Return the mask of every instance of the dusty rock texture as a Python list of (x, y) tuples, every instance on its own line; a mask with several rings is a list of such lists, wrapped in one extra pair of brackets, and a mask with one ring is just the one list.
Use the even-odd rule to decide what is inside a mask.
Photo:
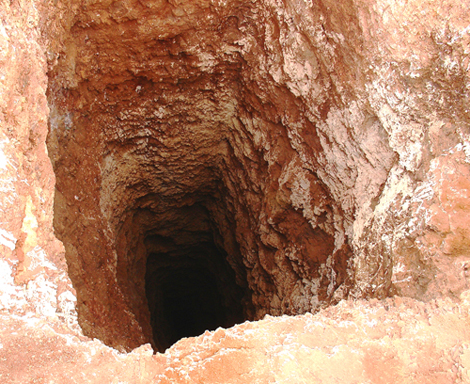
[[(115, 382), (370, 382), (465, 382), (469, 380), (468, 323), (470, 146), (469, 137), (469, 2), (452, 0), (395, 2), (391, 0), (307, 1), (244, 0), (0, 1), (0, 201), (1, 207), (0, 309), (2, 313), (0, 376), (5, 382), (50, 382), (56, 368), (62, 381)], [(152, 349), (163, 352), (181, 337), (202, 335), (182, 340), (164, 354), (152, 355)], [(80, 375), (81, 365), (91, 372)]]
[[(176, 333), (151, 302), (179, 297), (174, 275), (187, 276), (199, 269), (209, 270), (221, 292), (222, 323), (226, 326), (242, 318), (255, 320), (263, 316), (312, 312), (348, 297), (383, 297), (398, 294), (426, 300), (440, 295), (458, 295), (466, 286), (466, 220), (457, 212), (449, 224), (448, 211), (456, 201), (446, 186), (460, 184), (459, 178), (443, 184), (448, 172), (437, 174), (449, 160), (464, 180), (469, 170), (466, 158), (468, 34), (458, 23), (440, 31), (443, 21), (426, 13), (431, 4), (398, 6), (394, 4), (283, 2), (265, 1), (193, 2), (144, 4), (138, 1), (106, 2), (63, 4), (63, 12), (57, 11), (49, 33), (62, 36), (51, 46), (49, 96), (51, 111), (48, 145), (56, 176), (55, 228), (66, 249), (70, 275), (78, 292), (79, 318), (83, 329), (111, 345), (133, 347), (152, 340), (152, 332)], [(205, 256), (210, 248), (221, 250), (219, 266)], [(447, 17), (460, 17), (462, 6), (456, 6)], [(466, 201), (468, 190), (462, 185), (457, 192)], [(159, 287), (145, 289), (151, 279), (161, 282)], [(168, 344), (154, 333), (155, 343)], [(405, 26), (411, 23), (420, 25), (411, 31)]]
[(313, 315), (269, 317), (257, 322), (246, 322), (228, 329), (220, 328), (214, 332), (207, 332), (199, 337), (181, 340), (163, 354), (154, 354), (149, 345), (142, 346), (127, 354), (122, 354), (96, 340), (85, 340), (52, 320), (1, 317), (0, 336), (4, 345), (0, 352), (0, 376), (5, 383), (48, 383), (52, 382), (83, 383), (248, 383), (373, 383), (377, 384), (400, 383), (428, 383), (443, 384), (466, 383), (470, 382), (469, 299), (465, 296), (459, 305), (448, 300), (435, 300), (426, 304), (407, 298), (350, 302), (343, 301), (337, 306)]
[(54, 236), (52, 227), (54, 187), (55, 179), (45, 144), (48, 127), (49, 110), (46, 97), (47, 86), (45, 45), (40, 33), (40, 9), (45, 12), (44, 8), (37, 8), (33, 2), (17, 2), (1, 1), (0, 9), (0, 171), (0, 310), (17, 314), (45, 316), (56, 315), (73, 320), (76, 315), (74, 306), (75, 296), (67, 273), (62, 244)]

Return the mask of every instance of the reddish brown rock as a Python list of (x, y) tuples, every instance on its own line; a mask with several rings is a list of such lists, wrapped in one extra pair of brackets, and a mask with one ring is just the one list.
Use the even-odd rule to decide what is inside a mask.
[[(341, 2), (215, 0), (179, 1), (0, 1), (0, 209), (0, 310), (4, 319), (0, 371), (6, 381), (79, 381), (81, 365), (89, 382), (115, 381), (234, 382), (258, 381), (380, 382), (465, 382), (468, 378), (467, 334), (469, 261), (468, 220), (469, 130), (469, 40), (467, 2), (356, 0)], [(148, 344), (161, 353), (183, 336), (196, 336), (220, 326), (225, 328), (180, 342), (162, 355), (152, 356)], [(314, 313), (298, 317), (261, 318)]]

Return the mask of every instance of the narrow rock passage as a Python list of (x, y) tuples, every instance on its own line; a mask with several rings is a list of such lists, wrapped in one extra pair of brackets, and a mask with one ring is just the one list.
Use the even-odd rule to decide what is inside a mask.
[[(386, 29), (402, 31), (382, 34), (381, 12), (372, 10), (367, 2), (242, 0), (148, 1), (141, 0), (61, 2), (52, 12), (45, 29), (49, 35), (48, 72), (49, 132), (47, 143), (56, 178), (54, 229), (65, 247), (69, 275), (76, 290), (79, 322), (85, 334), (125, 351), (149, 342), (162, 351), (181, 335), (199, 332), (205, 327), (225, 326), (270, 315), (313, 313), (347, 298), (383, 298), (399, 294), (425, 300), (442, 295), (457, 295), (467, 284), (461, 260), (467, 249), (464, 220), (449, 225), (445, 213), (453, 203), (439, 200), (445, 194), (435, 190), (439, 162), (463, 163), (458, 154), (467, 126), (467, 113), (455, 84), (464, 82), (464, 60), (451, 71), (445, 64), (461, 59), (446, 56), (446, 34), (437, 34), (423, 21), (427, 36), (411, 35), (388, 15)], [(410, 48), (430, 41), (423, 64)], [(172, 318), (183, 311), (195, 326), (187, 328)], [(203, 310), (203, 296), (218, 310)], [(458, 117), (454, 126), (448, 123), (447, 111)], [(182, 297), (190, 282), (193, 290), (187, 300)], [(440, 96), (427, 85), (440, 83)], [(390, 58), (389, 48), (401, 46), (410, 40)], [(413, 10), (402, 14), (418, 17), (423, 14)], [(440, 273), (453, 279), (435, 279)], [(202, 308), (196, 317), (194, 306)]]
[(243, 310), (242, 302), (246, 292), (237, 283), (235, 273), (228, 262), (226, 252), (214, 243), (214, 237), (207, 225), (208, 221), (207, 210), (194, 206), (184, 210), (186, 215), (193, 215), (190, 225), (184, 226), (187, 222), (183, 221), (183, 225), (178, 229), (166, 236), (158, 235), (155, 230), (145, 238), (144, 242), (149, 253), (146, 258), (145, 288), (147, 301), (149, 306), (154, 348), (163, 351), (181, 338), (200, 335), (206, 330), (214, 330), (220, 326), (227, 328), (244, 320), (247, 311)]
[[(418, 0), (0, 0), (0, 383), (108, 383), (288, 383), (470, 383), (470, 141), (469, 0), (422, 1)], [(178, 338), (244, 321), (234, 326), (183, 339), (169, 347)]]
[[(316, 309), (342, 297), (348, 290), (347, 260), (350, 252), (341, 228), (339, 212), (324, 183), (311, 171), (302, 166), (285, 125), (293, 119), (309, 128), (314, 126), (303, 117), (303, 104), (285, 86), (279, 87), (261, 73), (256, 80), (252, 77), (260, 59), (247, 52), (241, 39), (257, 36), (252, 42), (254, 51), (269, 38), (264, 26), (256, 23), (256, 6), (240, 1), (228, 7), (209, 7), (203, 2), (196, 2), (174, 21), (170, 4), (147, 7), (136, 1), (133, 7), (107, 8), (104, 2), (78, 6), (61, 55), (49, 78), (50, 130), (48, 145), (57, 179), (54, 223), (57, 235), (64, 243), (71, 278), (77, 291), (79, 321), (84, 332), (118, 348), (131, 349), (149, 341), (161, 352), (178, 339), (221, 326), (227, 327), (245, 320), (261, 319), (264, 315), (297, 314)], [(309, 150), (320, 151), (320, 138), (313, 128), (308, 134)], [(340, 285), (342, 294), (333, 299), (333, 293)]]

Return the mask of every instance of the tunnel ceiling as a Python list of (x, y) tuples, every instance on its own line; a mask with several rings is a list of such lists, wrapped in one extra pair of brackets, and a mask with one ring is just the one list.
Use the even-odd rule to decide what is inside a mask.
[[(204, 329), (272, 315), (295, 314), (318, 310), (347, 296), (355, 277), (350, 238), (354, 218), (372, 210), (395, 159), (383, 128), (371, 111), (356, 115), (353, 129), (346, 127), (348, 119), (333, 114), (354, 98), (354, 92), (362, 92), (359, 75), (352, 69), (361, 59), (353, 47), (361, 45), (356, 13), (328, 2), (272, 4), (268, 1), (82, 1), (63, 5), (57, 22), (64, 31), (51, 43), (48, 99), (51, 112), (48, 148), (57, 178), (54, 227), (65, 246), (69, 272), (77, 292), (80, 324), (85, 333), (120, 349), (131, 349), (149, 341), (161, 351), (184, 334), (183, 325), (173, 320), (186, 313), (188, 337)], [(378, 295), (388, 295), (391, 277), (370, 264), (368, 271), (384, 283)], [(201, 315), (190, 314), (196, 306)], [(364, 149), (365, 140), (373, 144)]]

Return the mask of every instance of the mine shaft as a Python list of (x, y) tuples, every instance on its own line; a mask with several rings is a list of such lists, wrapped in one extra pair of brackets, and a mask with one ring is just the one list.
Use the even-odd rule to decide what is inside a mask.
[[(55, 233), (65, 246), (68, 271), (76, 291), (79, 322), (84, 333), (120, 350), (130, 350), (148, 342), (161, 353), (179, 339), (266, 316), (315, 312), (346, 297), (353, 286), (355, 264), (351, 260), (350, 227), (357, 210), (369, 207), (345, 197), (353, 185), (350, 179), (360, 176), (347, 158), (355, 156), (355, 142), (334, 167), (325, 163), (331, 143), (321, 128), (331, 108), (338, 103), (327, 63), (315, 43), (298, 35), (297, 47), (303, 55), (295, 76), (302, 74), (307, 88), (319, 83), (326, 91), (307, 97), (303, 88), (290, 86), (289, 78), (276, 75), (280, 64), (276, 55), (264, 46), (280, 40), (279, 27), (293, 22), (278, 15), (259, 25), (255, 5), (242, 1), (231, 6), (209, 7), (199, 1), (177, 16), (171, 3), (148, 5), (134, 0), (131, 7), (125, 2), (77, 4), (60, 51), (53, 57), (48, 86), (50, 117), (47, 143), (56, 178), (54, 221)], [(373, 149), (362, 166), (377, 170), (357, 185), (367, 187), (368, 199), (379, 195), (395, 158), (377, 117), (365, 115), (361, 123), (373, 141)], [(390, 293), (390, 277), (386, 269), (370, 263), (367, 273), (384, 282), (374, 295), (385, 297)]]

